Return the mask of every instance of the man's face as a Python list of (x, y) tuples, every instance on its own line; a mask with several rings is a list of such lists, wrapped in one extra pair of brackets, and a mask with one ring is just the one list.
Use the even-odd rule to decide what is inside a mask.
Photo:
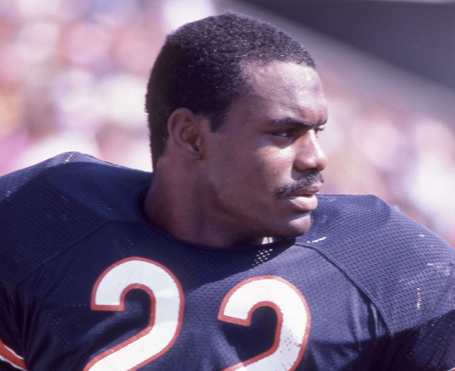
[(243, 70), (243, 74), (252, 88), (249, 94), (236, 100), (232, 103), (222, 127), (218, 131), (207, 136), (207, 150), (205, 158), (205, 186), (211, 220), (219, 226), (235, 232), (240, 240), (264, 237), (289, 237), (301, 235), (307, 231), (311, 221), (310, 212), (317, 207), (316, 194), (322, 182), (321, 172), (326, 165), (326, 159), (317, 142), (317, 134), (327, 120), (327, 106), (316, 70), (309, 67), (288, 62), (273, 62), (265, 65), (249, 64)]

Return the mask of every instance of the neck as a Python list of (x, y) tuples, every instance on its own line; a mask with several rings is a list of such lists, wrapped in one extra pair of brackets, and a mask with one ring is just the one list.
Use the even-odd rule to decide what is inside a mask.
[(245, 245), (260, 244), (263, 238), (253, 238), (249, 236), (245, 236), (227, 225), (224, 221), (211, 214), (210, 204), (205, 198), (206, 193), (196, 179), (182, 179), (180, 171), (179, 180), (168, 180), (169, 176), (163, 177), (156, 176), (146, 196), (144, 207), (146, 218), (149, 223), (175, 237), (185, 241), (202, 245), (221, 248), (227, 248)]

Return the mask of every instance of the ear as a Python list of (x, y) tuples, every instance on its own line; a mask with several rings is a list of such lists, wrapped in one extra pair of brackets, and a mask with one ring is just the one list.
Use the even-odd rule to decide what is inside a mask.
[(184, 108), (179, 108), (172, 113), (168, 121), (168, 126), (169, 140), (173, 142), (183, 155), (187, 156), (193, 159), (198, 159), (202, 158), (203, 153), (204, 121), (208, 121), (203, 116), (194, 114), (191, 110)]

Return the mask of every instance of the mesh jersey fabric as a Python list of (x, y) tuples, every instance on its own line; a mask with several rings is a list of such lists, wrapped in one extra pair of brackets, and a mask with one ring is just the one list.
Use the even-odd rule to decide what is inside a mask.
[[(180, 288), (180, 317), (176, 334), (161, 351), (151, 351), (148, 361), (138, 361), (137, 370), (225, 370), (242, 362), (255, 369), (261, 359), (274, 359), (260, 370), (431, 370), (446, 371), (455, 366), (455, 314), (454, 251), (444, 241), (394, 208), (374, 196), (343, 196), (321, 195), (309, 231), (300, 238), (263, 245), (224, 249), (215, 249), (181, 241), (147, 224), (142, 215), (140, 205), (143, 194), (151, 182), (151, 174), (112, 165), (79, 153), (66, 153), (29, 168), (4, 176), (0, 181), (0, 341), (25, 361), (24, 369), (36, 371), (55, 370), (125, 370), (120, 362), (108, 366), (100, 361), (108, 352), (121, 355), (123, 344), (138, 344), (145, 328), (158, 327), (158, 308), (167, 310), (165, 297), (178, 294), (161, 294), (136, 283), (121, 296), (124, 310), (94, 306), (94, 295), (110, 272), (131, 262), (145, 262), (173, 279)], [(219, 314), (233, 290), (270, 278), (296, 289), (307, 305), (306, 346), (294, 343), (286, 337), (297, 325), (285, 320), (295, 308), (285, 300), (278, 305), (262, 302), (252, 309), (249, 326), (224, 320)], [(281, 361), (288, 349), (302, 347), (301, 354), (292, 365)], [(17, 366), (3, 361), (0, 352), (0, 371), (18, 370)], [(133, 349), (130, 358), (139, 352)]]

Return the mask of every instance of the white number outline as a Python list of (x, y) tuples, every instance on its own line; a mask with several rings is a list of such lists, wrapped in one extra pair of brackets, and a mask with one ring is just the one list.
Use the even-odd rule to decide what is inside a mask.
[(5, 362), (17, 369), (27, 371), (26, 366), (24, 360), (24, 358), (15, 353), (12, 349), (8, 347), (0, 340), (0, 360)]
[[(278, 358), (278, 364), (289, 363), (289, 366), (285, 371), (293, 371), (299, 364), (304, 354), (308, 340), (311, 326), (311, 319), (309, 307), (304, 297), (298, 289), (292, 284), (281, 277), (269, 275), (251, 278), (243, 281), (232, 288), (224, 298), (221, 305), (218, 316), (219, 320), (243, 326), (250, 326), (253, 312), (260, 307), (268, 306), (276, 312), (278, 318), (272, 347), (268, 350), (250, 359), (227, 368), (222, 371), (247, 370), (266, 370), (265, 368), (272, 370), (278, 370), (275, 366)], [(276, 303), (277, 296), (272, 293), (265, 294), (275, 296), (275, 300), (263, 300), (250, 303), (252, 305), (248, 308), (236, 308), (237, 304), (244, 304), (245, 300), (252, 300), (248, 291), (250, 289), (255, 290), (259, 289), (272, 290), (277, 289), (282, 290), (286, 290), (288, 297), (294, 301), (293, 305), (300, 306), (299, 312), (302, 316), (297, 335), (299, 337), (291, 336), (291, 345), (295, 347), (299, 348), (297, 356), (294, 356), (290, 363), (289, 360), (283, 359), (285, 353), (278, 351), (285, 346), (285, 340), (282, 339), (284, 317), (292, 315), (288, 309), (287, 311), (283, 303)], [(267, 285), (261, 289), (260, 285), (265, 283)], [(290, 322), (289, 319), (285, 322)]]
[[(137, 334), (132, 337), (94, 357), (82, 371), (134, 371), (151, 362), (167, 352), (176, 341), (181, 329), (184, 309), (184, 294), (179, 282), (172, 272), (164, 266), (154, 261), (137, 257), (130, 257), (115, 263), (105, 270), (97, 280), (92, 290), (91, 309), (103, 311), (124, 311), (125, 297), (131, 289), (141, 289), (149, 294), (152, 306), (148, 326)], [(245, 361), (238, 363), (222, 371), (255, 371), (272, 370), (293, 371), (299, 364), (304, 354), (308, 340), (311, 326), (311, 318), (308, 305), (302, 293), (292, 284), (283, 278), (272, 275), (251, 278), (243, 281), (234, 286), (223, 298), (218, 315), (218, 320), (244, 326), (250, 326), (253, 314), (258, 308), (266, 306), (271, 308), (277, 313), (277, 322), (274, 338), (274, 342), (270, 349)], [(108, 365), (104, 360), (114, 355), (137, 341), (147, 336), (151, 339), (150, 334), (155, 324), (157, 305), (167, 296), (172, 298), (175, 313), (175, 298), (178, 304), (178, 314), (175, 320), (177, 324), (173, 332), (172, 338), (164, 339), (158, 338), (162, 346), (160, 351), (153, 350), (145, 360), (128, 368), (115, 364)], [(157, 280), (157, 272), (166, 281), (165, 290), (160, 289), (158, 299), (150, 285), (134, 279), (128, 284), (130, 277), (125, 278), (125, 272), (119, 271), (119, 267), (123, 267), (127, 264), (140, 262), (147, 263), (147, 269), (152, 267), (151, 272), (146, 272), (153, 285)], [(118, 281), (113, 288), (115, 299), (112, 299), (112, 286), (108, 276)], [(101, 289), (102, 294), (109, 296), (108, 300), (98, 298)], [(134, 276), (134, 269), (128, 273)], [(120, 298), (115, 297), (119, 292)], [(107, 281), (109, 285), (102, 285)], [(144, 348), (145, 343), (139, 349)], [(163, 296), (164, 291), (168, 292)]]
[[(133, 367), (128, 369), (128, 371), (134, 371), (151, 362), (167, 352), (175, 342), (181, 330), (184, 310), (184, 297), (183, 290), (179, 282), (172, 272), (166, 267), (154, 261), (148, 259), (137, 257), (130, 257), (117, 262), (106, 269), (100, 276), (93, 287), (91, 301), (91, 309), (98, 311), (123, 311), (125, 304), (125, 297), (128, 292), (133, 289), (140, 289), (148, 293), (151, 299), (151, 308), (150, 312), (149, 323), (146, 328), (130, 338), (94, 357), (86, 366), (83, 371), (91, 371), (114, 370), (111, 368), (103, 368), (102, 362), (106, 359), (144, 337), (149, 335), (153, 329), (155, 324), (157, 306), (159, 303), (158, 299), (152, 289), (146, 284), (139, 282), (132, 282), (128, 285), (123, 287), (119, 285), (116, 289), (121, 292), (120, 298), (116, 304), (108, 303), (97, 303), (97, 296), (100, 292), (100, 285), (102, 285), (108, 275), (113, 276), (116, 280), (115, 274), (119, 268), (131, 262), (144, 262), (158, 269), (160, 273), (166, 275), (175, 286), (168, 289), (177, 289), (179, 310), (178, 309), (177, 324), (174, 334), (161, 351), (153, 354), (147, 359)], [(165, 292), (164, 295), (170, 294)]]

